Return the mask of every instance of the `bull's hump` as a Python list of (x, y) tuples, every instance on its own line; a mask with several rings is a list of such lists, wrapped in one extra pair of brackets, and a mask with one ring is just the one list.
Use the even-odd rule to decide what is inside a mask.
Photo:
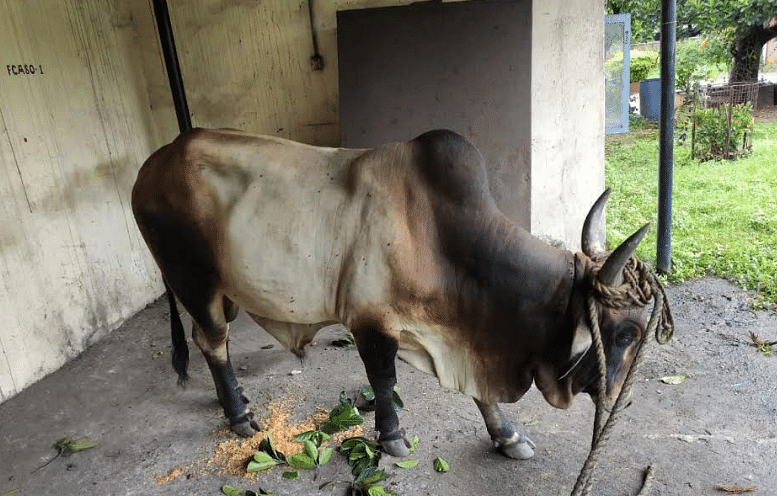
[(490, 207), (494, 205), (490, 191), (488, 178), (483, 158), (475, 146), (462, 136), (450, 130), (434, 130), (420, 135), (412, 141), (415, 153), (415, 164), (428, 186), (441, 197), (458, 204), (478, 204)]

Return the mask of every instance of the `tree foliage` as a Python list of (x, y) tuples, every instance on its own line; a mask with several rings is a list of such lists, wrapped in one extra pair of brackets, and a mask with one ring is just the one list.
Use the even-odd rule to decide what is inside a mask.
[[(731, 74), (731, 82), (757, 80), (761, 49), (766, 42), (777, 36), (777, 2), (773, 0), (677, 0), (677, 29), (678, 38), (700, 31), (706, 35), (716, 34), (726, 38), (734, 62)], [(606, 0), (606, 12), (611, 13), (631, 13), (632, 23), (632, 42), (642, 42), (652, 40), (659, 31), (660, 23), (661, 0)]]
[(731, 27), (735, 28), (735, 35), (740, 37), (745, 35), (754, 28), (766, 28), (770, 20), (777, 15), (777, 4), (772, 0), (685, 0), (686, 7), (690, 18), (706, 33)]

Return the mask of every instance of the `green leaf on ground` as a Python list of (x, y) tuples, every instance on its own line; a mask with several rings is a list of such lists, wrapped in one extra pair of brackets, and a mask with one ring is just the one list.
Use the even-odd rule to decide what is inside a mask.
[(360, 425), (364, 422), (363, 418), (354, 404), (347, 396), (344, 391), (340, 393), (340, 401), (338, 405), (331, 410), (329, 421), (319, 429), (328, 435)]
[(76, 438), (64, 437), (57, 442), (54, 447), (58, 450), (61, 455), (66, 457), (71, 455), (74, 453), (95, 447), (97, 445), (87, 437)]
[(332, 345), (338, 347), (350, 348), (355, 346), (355, 339), (351, 333), (347, 333), (347, 334), (337, 339), (332, 341)]
[(253, 491), (237, 488), (233, 486), (228, 485), (224, 485), (221, 489), (222, 493), (228, 496), (257, 496), (257, 493)]
[(321, 445), (323, 441), (329, 440), (331, 436), (324, 432), (320, 430), (311, 430), (298, 434), (293, 438), (298, 442), (303, 443), (306, 441), (312, 441), (317, 447)]
[(406, 459), (408, 460), (404, 460), (395, 462), (395, 465), (399, 467), (404, 469), (408, 469), (413, 468), (418, 465), (419, 461), (419, 459)]
[(419, 436), (415, 435), (414, 434), (411, 438), (411, 445), (409, 448), (409, 452), (412, 453), (416, 451), (420, 445), (421, 440), (420, 440)]
[(299, 473), (296, 471), (287, 471), (283, 472), (282, 477), (286, 479), (296, 479), (299, 477)]
[(300, 470), (306, 470), (311, 469), (315, 467), (315, 460), (305, 453), (299, 453), (294, 455), (289, 456), (286, 461), (288, 465), (295, 469)]
[(334, 452), (332, 448), (328, 446), (324, 446), (318, 450), (318, 459), (317, 461), (318, 465), (325, 465), (331, 458)]
[(311, 441), (306, 441), (302, 444), (304, 444), (304, 450), (307, 455), (313, 460), (318, 460), (318, 449), (316, 445)]
[(363, 469), (355, 478), (355, 482), (360, 484), (364, 486), (369, 486), (377, 483), (388, 478), (388, 474), (382, 469), (380, 469), (376, 466), (368, 466)]
[(365, 401), (370, 402), (374, 402), (376, 398), (375, 395), (374, 391), (372, 387), (368, 385), (366, 385), (361, 387), (360, 392), (360, 393), (365, 400)]
[(247, 468), (247, 472), (252, 473), (258, 472), (264, 470), (271, 468), (281, 463), (280, 460), (273, 458), (271, 455), (264, 451), (257, 451), (254, 455), (253, 459), (248, 463)]
[[(365, 401), (365, 403), (361, 408), (366, 411), (374, 411), (376, 397), (373, 388), (369, 385), (365, 385), (360, 388), (359, 393)], [(404, 403), (399, 394), (402, 389), (397, 385), (395, 385), (392, 392), (392, 402), (396, 411), (401, 411), (404, 407)]]
[(434, 470), (440, 473), (447, 473), (449, 470), (449, 465), (443, 458), (439, 457), (437, 457), (434, 461)]
[(280, 461), (283, 461), (283, 455), (276, 450), (272, 440), (272, 435), (271, 430), (268, 430), (266, 438), (261, 442), (259, 446), (258, 451), (263, 451), (269, 454), (273, 458)]
[(372, 485), (367, 488), (367, 496), (392, 496), (395, 494), (388, 491), (383, 487), (379, 485)]

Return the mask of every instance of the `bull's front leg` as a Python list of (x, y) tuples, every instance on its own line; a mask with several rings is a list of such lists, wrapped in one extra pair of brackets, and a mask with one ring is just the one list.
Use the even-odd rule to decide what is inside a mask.
[(518, 459), (527, 459), (533, 457), (535, 444), (528, 438), (522, 430), (516, 431), (512, 425), (507, 421), (499, 408), (497, 403), (487, 404), (476, 399), (474, 400), (480, 411), (484, 419), (489, 434), (496, 447), (498, 447), (503, 454), (511, 458)]
[(385, 452), (396, 457), (404, 457), (408, 455), (410, 443), (405, 437), (405, 431), (399, 428), (399, 419), (392, 400), (393, 389), (396, 384), (396, 378), (395, 359), (398, 348), (397, 340), (383, 334), (377, 329), (372, 327), (353, 330), (359, 352), (365, 367), (369, 382), (375, 392), (375, 425), (380, 434), (378, 441)]

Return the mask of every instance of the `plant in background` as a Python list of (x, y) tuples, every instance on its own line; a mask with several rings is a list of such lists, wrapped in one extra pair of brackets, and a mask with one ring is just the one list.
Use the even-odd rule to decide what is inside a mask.
[(723, 105), (713, 108), (696, 110), (693, 116), (692, 156), (703, 161), (714, 159), (734, 159), (748, 154), (752, 149), (752, 137), (754, 126), (754, 119), (751, 114), (752, 106), (748, 103), (733, 106)]
[[(730, 77), (731, 82), (758, 81), (761, 50), (764, 44), (771, 39), (777, 37), (777, 23), (771, 22), (776, 13), (774, 0), (677, 0), (677, 22), (676, 26), (678, 39), (700, 33), (708, 34), (721, 30), (728, 30), (730, 34), (727, 39), (726, 56), (726, 63), (733, 61)], [(605, 12), (609, 14), (630, 13), (632, 26), (632, 43), (646, 42), (656, 40), (660, 27), (661, 0), (605, 0)]]
[(659, 58), (659, 54), (656, 52), (633, 50), (630, 55), (630, 82), (637, 82), (647, 79), (649, 73), (658, 66)]
[(729, 27), (716, 30), (706, 35), (699, 47), (702, 51), (705, 61), (709, 64), (725, 67), (726, 73), (730, 71), (733, 61), (730, 48), (735, 38), (735, 28)]
[(688, 95), (692, 94), (694, 89), (698, 89), (700, 81), (711, 77), (712, 73), (711, 68), (705, 63), (706, 61), (700, 46), (701, 42), (697, 40), (688, 40), (677, 45), (676, 62), (675, 84), (678, 89), (681, 89)]

